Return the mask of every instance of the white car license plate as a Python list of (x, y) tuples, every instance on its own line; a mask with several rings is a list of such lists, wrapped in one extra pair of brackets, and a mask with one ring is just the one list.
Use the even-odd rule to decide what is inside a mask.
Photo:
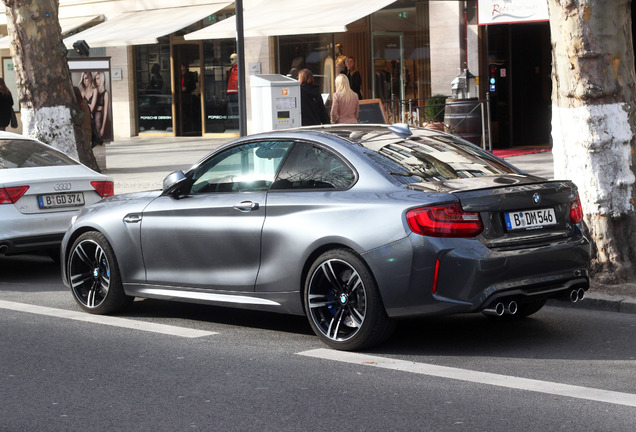
[(507, 230), (530, 229), (538, 229), (546, 226), (558, 224), (557, 222), (554, 209), (550, 208), (543, 209), (529, 210), (517, 212), (510, 212), (504, 213)]
[(41, 209), (58, 208), (83, 206), (85, 202), (84, 201), (84, 197), (82, 192), (75, 193), (67, 193), (44, 195), (38, 195), (38, 204)]

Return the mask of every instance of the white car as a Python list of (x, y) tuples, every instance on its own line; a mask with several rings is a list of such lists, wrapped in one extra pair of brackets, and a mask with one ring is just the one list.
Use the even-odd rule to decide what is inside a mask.
[(98, 201), (114, 194), (114, 184), (111, 178), (94, 171), (52, 147), (31, 138), (8, 132), (0, 132), (0, 255), (10, 255), (46, 251), (55, 259), (59, 259), (59, 246), (72, 218), (80, 208)]

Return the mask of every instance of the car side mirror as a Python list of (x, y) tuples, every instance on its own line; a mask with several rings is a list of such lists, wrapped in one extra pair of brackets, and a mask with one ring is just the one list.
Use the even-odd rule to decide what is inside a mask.
[(163, 183), (163, 190), (162, 195), (167, 195), (172, 196), (178, 199), (179, 188), (186, 183), (187, 179), (183, 171), (175, 171), (170, 174), (164, 178)]

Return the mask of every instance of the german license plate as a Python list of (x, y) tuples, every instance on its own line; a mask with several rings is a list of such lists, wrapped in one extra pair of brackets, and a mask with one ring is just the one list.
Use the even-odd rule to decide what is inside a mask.
[(518, 230), (523, 229), (527, 230), (534, 229), (538, 229), (543, 227), (557, 224), (557, 222), (554, 209), (550, 208), (543, 209), (529, 210), (517, 212), (510, 212), (504, 213), (507, 230)]
[(44, 209), (55, 208), (72, 207), (83, 206), (85, 202), (84, 201), (84, 197), (82, 192), (75, 193), (67, 193), (43, 195), (38, 195), (38, 200), (39, 208)]

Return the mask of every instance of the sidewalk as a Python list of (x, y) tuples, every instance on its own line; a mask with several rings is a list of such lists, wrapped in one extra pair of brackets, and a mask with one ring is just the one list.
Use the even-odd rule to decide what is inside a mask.
[(179, 137), (175, 138), (165, 137), (156, 138), (152, 137), (134, 137), (127, 139), (121, 139), (105, 144), (106, 160), (106, 169), (102, 172), (114, 178), (115, 184), (115, 193), (118, 194), (156, 189), (161, 189), (163, 180), (170, 173), (177, 170), (186, 170), (200, 159), (219, 146), (231, 140), (230, 138)]
[[(116, 194), (156, 189), (161, 189), (164, 177), (174, 171), (187, 169), (201, 158), (224, 143), (229, 142), (232, 138), (180, 137), (170, 138), (135, 137), (127, 139), (121, 139), (105, 144), (106, 168), (103, 172), (114, 178)], [(564, 306), (630, 313), (636, 313), (636, 284), (628, 284), (617, 286), (607, 286), (593, 283), (585, 299), (574, 304), (566, 301), (551, 300), (550, 304)], [(551, 152), (543, 152), (505, 158), (505, 160), (528, 173), (549, 178), (553, 178), (553, 161)]]

